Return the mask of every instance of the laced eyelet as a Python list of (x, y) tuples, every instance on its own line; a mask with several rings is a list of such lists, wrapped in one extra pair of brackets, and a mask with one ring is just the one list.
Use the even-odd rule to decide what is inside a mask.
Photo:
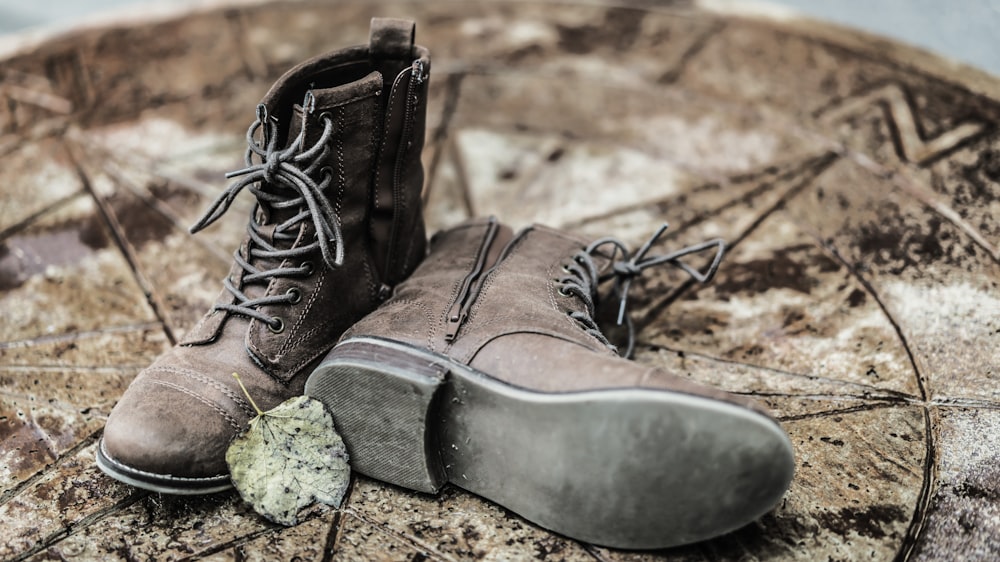
[(317, 120), (318, 122), (329, 121), (333, 124), (333, 117), (331, 113), (327, 111), (323, 111), (318, 115)]
[(286, 290), (286, 295), (290, 296), (289, 304), (298, 304), (301, 300), (302, 295), (298, 288), (293, 287)]
[(315, 270), (313, 263), (310, 261), (305, 261), (300, 264), (300, 269), (302, 269), (304, 277), (311, 277)]
[(279, 317), (273, 317), (271, 322), (267, 324), (268, 328), (272, 333), (279, 334), (283, 332), (285, 327), (283, 320)]
[(571, 271), (567, 265), (565, 264), (564, 263), (561, 267), (563, 272), (570, 273), (571, 273)]
[(561, 287), (557, 290), (559, 295), (564, 297), (568, 297), (572, 296), (572, 294), (565, 291), (565, 287)]

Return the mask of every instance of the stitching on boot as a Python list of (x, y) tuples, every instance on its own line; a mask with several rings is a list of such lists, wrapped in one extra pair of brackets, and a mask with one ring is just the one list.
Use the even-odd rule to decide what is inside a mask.
[[(306, 356), (303, 360), (287, 369), (287, 372), (291, 373), (290, 378), (294, 377), (302, 367), (310, 363), (317, 357), (325, 354), (328, 350), (334, 346), (339, 338), (332, 340), (329, 344), (319, 348), (312, 354)], [(301, 338), (304, 341), (321, 330), (322, 326), (318, 326), (304, 333)]]
[(373, 302), (378, 302), (378, 285), (376, 281), (376, 274), (372, 272), (371, 256), (370, 253), (367, 259), (362, 260), (362, 264), (365, 272), (365, 282), (368, 284), (369, 296)]
[[(254, 334), (259, 332), (257, 325), (261, 323), (255, 318), (251, 318), (249, 326), (247, 339), (252, 355), (261, 356), (265, 357), (271, 364), (275, 364), (291, 338), (285, 337), (282, 346), (278, 348), (277, 355), (272, 355), (264, 352), (254, 341)], [(303, 236), (307, 230), (304, 224), (299, 226), (299, 231), (297, 236), (291, 247), (293, 248), (298, 247), (303, 240)], [(279, 282), (278, 278), (273, 277), (269, 280), (263, 296), (272, 296), (275, 285)], [(301, 314), (298, 319), (301, 321)]]
[[(346, 167), (344, 153), (344, 138), (343, 134), (339, 134), (335, 136), (336, 142), (336, 160), (338, 164), (338, 189), (335, 210), (338, 220), (342, 219), (341, 215), (342, 211), (343, 200), (346, 193)], [(337, 108), (336, 112), (338, 131), (342, 133), (345, 130), (345, 108)]]
[(301, 368), (310, 363), (318, 357), (326, 354), (338, 341), (334, 340), (328, 345), (317, 349), (317, 353), (308, 356), (298, 363), (289, 369), (289, 372), (293, 373), (293, 377)]
[[(375, 165), (374, 192), (374, 205), (377, 210), (379, 201), (379, 194), (380, 170), (382, 161), (385, 156), (385, 148), (387, 143), (388, 131), (389, 126), (392, 120), (393, 110), (391, 101), (392, 90), (395, 85), (395, 76), (393, 82), (389, 87), (388, 95), (389, 99), (386, 105), (386, 111), (383, 123), (382, 132), (382, 141)], [(385, 88), (384, 82), (382, 87)]]
[(238, 432), (242, 431), (242, 428), (235, 418), (233, 417), (219, 405), (213, 401), (207, 399), (181, 386), (163, 381), (151, 381), (156, 384), (176, 390), (194, 398), (213, 409), (229, 422), (232, 427)]
[[(409, 299), (405, 299), (398, 302), (409, 304), (409, 305), (418, 307), (425, 317), (427, 324), (431, 324), (433, 315), (429, 306), (425, 303)], [(433, 342), (436, 334), (432, 331), (428, 333), (427, 339), (428, 349), (434, 350)], [(439, 320), (436, 327), (440, 328), (442, 324)]]
[[(517, 237), (514, 241), (503, 262), (498, 265), (484, 281), (477, 299), (470, 310), (467, 321), (470, 325), (474, 325), (479, 311), (481, 307), (481, 303), (486, 301), (486, 297), (494, 284), (494, 279), (507, 269), (511, 259), (516, 256), (522, 245), (523, 241), (526, 237)], [(509, 317), (503, 316), (499, 317), (493, 316), (478, 324), (476, 331), (483, 330), (498, 322), (505, 323), (510, 321)], [(467, 363), (474, 357), (477, 351), (468, 351), (463, 359)]]
[(318, 296), (322, 292), (322, 288), (326, 279), (326, 270), (322, 270), (320, 274), (317, 282), (310, 298), (304, 305), (303, 309), (282, 345), (279, 349), (277, 355), (273, 360), (278, 361), (293, 345), (297, 345), (317, 331), (318, 328), (313, 328), (294, 341), (293, 338), (304, 321), (306, 316), (312, 308)]
[[(371, 241), (375, 241), (375, 230), (371, 215), (374, 208), (377, 208), (378, 200), (379, 163), (381, 159), (381, 147), (378, 142), (384, 131), (373, 125), (378, 121), (377, 117), (379, 104), (375, 103), (370, 107), (368, 116), (369, 122), (373, 124), (370, 134), (370, 146), (369, 153), (375, 155), (370, 164), (371, 168), (369, 172), (372, 178), (373, 194), (371, 206), (365, 214), (365, 220), (368, 222), (367, 227)], [(383, 75), (383, 79), (382, 90), (386, 87)]]
[(543, 225), (536, 225), (532, 226), (535, 230), (544, 232), (547, 234), (556, 236), (565, 240), (585, 247), (589, 241), (578, 236)]
[[(416, 118), (416, 109), (419, 104), (419, 95), (408, 81), (406, 95), (413, 91), (412, 95), (406, 96), (405, 103), (403, 130), (404, 135), (400, 140), (399, 147), (393, 167), (392, 188), (394, 205), (398, 208), (394, 210), (394, 224), (390, 241), (393, 246), (398, 245), (397, 241), (400, 234), (397, 229), (399, 221), (396, 217), (407, 217), (408, 201), (403, 192), (401, 177), (401, 168), (406, 160), (410, 155), (415, 131), (414, 122)], [(404, 271), (409, 261), (409, 255), (414, 241), (411, 235), (410, 242), (402, 259), (391, 247), (386, 270), (388, 274), (396, 275), (396, 265), (402, 260)], [(414, 80), (412, 72), (409, 81)], [(404, 118), (409, 115), (409, 119)]]
[(249, 416), (251, 417), (256, 414), (248, 402), (239, 395), (221, 383), (197, 372), (175, 367), (165, 366), (159, 366), (148, 370), (148, 372), (164, 372), (176, 374), (190, 378), (200, 383), (211, 387), (217, 390), (229, 398)]
[(378, 91), (372, 92), (344, 100), (317, 108), (318, 111), (322, 111), (332, 109), (340, 109), (350, 104), (370, 98), (378, 97), (380, 90)]
[[(436, 351), (434, 343), (436, 333), (433, 320), (434, 315), (429, 306), (425, 303), (414, 299), (403, 298), (401, 299), (395, 299), (383, 305), (379, 308), (380, 313), (395, 309), (404, 308), (415, 308), (419, 309), (424, 318), (424, 325), (428, 325), (432, 326), (431, 330), (427, 330), (426, 343), (427, 350)], [(353, 327), (351, 330), (352, 335), (357, 332)], [(372, 329), (369, 333), (378, 331)], [(347, 333), (343, 339), (347, 340)], [(361, 330), (364, 331), (363, 325)]]
[[(336, 344), (339, 338), (337, 339), (333, 339), (326, 345), (316, 348), (316, 352), (306, 356), (303, 360), (289, 368), (288, 371), (293, 374), (287, 378), (289, 379), (295, 376), (301, 368), (310, 363), (318, 357), (324, 355)], [(307, 336), (312, 334), (319, 330), (319, 328), (315, 328), (306, 334)]]

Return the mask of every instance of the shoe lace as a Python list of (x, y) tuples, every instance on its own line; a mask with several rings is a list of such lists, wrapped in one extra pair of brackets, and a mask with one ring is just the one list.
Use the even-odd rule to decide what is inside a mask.
[[(258, 105), (255, 120), (247, 131), (246, 167), (226, 174), (227, 179), (238, 178), (226, 188), (190, 230), (193, 234), (209, 226), (225, 213), (242, 190), (247, 189), (257, 198), (252, 216), (257, 216), (261, 207), (277, 210), (299, 208), (300, 212), (274, 226), (271, 243), (264, 235), (263, 226), (256, 220), (249, 220), (247, 230), (250, 240), (245, 257), (237, 248), (233, 258), (244, 271), (243, 283), (265, 283), (276, 277), (308, 276), (314, 271), (311, 262), (305, 261), (296, 267), (257, 268), (252, 262), (260, 258), (281, 260), (309, 255), (318, 248), (327, 267), (334, 268), (343, 264), (343, 238), (336, 213), (324, 191), (333, 179), (327, 168), (321, 168), (322, 179), (318, 181), (313, 178), (328, 152), (328, 142), (333, 132), (333, 121), (327, 114), (320, 114), (324, 132), (312, 146), (305, 147), (305, 123), (295, 138), (285, 149), (278, 149), (278, 124), (263, 105)], [(276, 304), (295, 304), (302, 295), (291, 289), (285, 294), (250, 298), (227, 277), (223, 285), (235, 298), (234, 304), (218, 303), (212, 309), (255, 318), (265, 323), (273, 330), (280, 331), (283, 325), (280, 318), (268, 316), (258, 310), (260, 306)], [(311, 218), (317, 238), (310, 243), (296, 248), (291, 247), (297, 238), (299, 224)], [(303, 107), (312, 107), (311, 95), (307, 94)], [(265, 184), (273, 189), (264, 189)]]
[[(558, 280), (560, 284), (559, 294), (578, 297), (585, 305), (585, 311), (574, 311), (569, 314), (585, 331), (624, 357), (629, 358), (633, 355), (635, 343), (635, 328), (631, 317), (627, 315), (628, 295), (634, 279), (647, 269), (666, 264), (679, 268), (700, 283), (707, 283), (715, 276), (725, 251), (725, 243), (719, 238), (689, 246), (668, 254), (646, 257), (647, 253), (669, 227), (665, 222), (635, 253), (630, 254), (627, 245), (617, 238), (609, 237), (598, 239), (574, 255), (572, 261), (563, 265), (564, 276)], [(596, 312), (597, 289), (600, 284), (614, 278), (613, 292), (619, 299), (618, 325), (626, 324), (628, 332), (628, 346), (625, 352), (621, 352), (607, 340), (594, 319)], [(713, 259), (703, 272), (681, 261), (686, 256), (713, 248), (715, 252)], [(594, 263), (594, 255), (609, 247), (610, 247), (610, 270), (602, 273)]]

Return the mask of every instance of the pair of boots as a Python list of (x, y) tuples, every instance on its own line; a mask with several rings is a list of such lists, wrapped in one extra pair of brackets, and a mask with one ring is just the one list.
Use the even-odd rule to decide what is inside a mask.
[(427, 253), (421, 203), (424, 120), (430, 64), (428, 50), (413, 43), (413, 22), (376, 18), (372, 23), (370, 43), (310, 59), (286, 73), (263, 99), (248, 135), (247, 166), (193, 230), (201, 229), (220, 217), (241, 190), (250, 189), (257, 202), (221, 295), (207, 315), (174, 347), (139, 374), (109, 416), (96, 461), (102, 470), (117, 480), (162, 493), (201, 494), (230, 488), (224, 451), (255, 413), (230, 373), (237, 372), (263, 410), (305, 392), (328, 404), (357, 472), (431, 494), (449, 482), (494, 501), (548, 529), (588, 542), (623, 548), (656, 548), (696, 541), (735, 529), (768, 511), (785, 492), (793, 471), (791, 444), (776, 422), (754, 403), (621, 358), (595, 322), (599, 283), (612, 277), (623, 304), (629, 280), (651, 264), (670, 263), (700, 276), (678, 259), (685, 254), (712, 246), (721, 258), (721, 241), (659, 258), (643, 258), (652, 242), (632, 256), (614, 238), (589, 243), (572, 235), (537, 225), (517, 233), (493, 219), (473, 220), (434, 235)]

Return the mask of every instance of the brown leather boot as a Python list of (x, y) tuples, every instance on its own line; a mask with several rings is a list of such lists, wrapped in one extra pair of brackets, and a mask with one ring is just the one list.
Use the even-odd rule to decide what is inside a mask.
[(100, 469), (118, 480), (159, 492), (194, 495), (231, 487), (225, 460), (226, 447), (254, 414), (231, 374), (237, 371), (256, 402), (266, 410), (302, 392), (306, 378), (349, 326), (376, 308), (424, 257), (426, 242), (420, 200), (423, 172), (420, 158), (424, 137), (429, 52), (413, 43), (414, 23), (400, 20), (373, 19), (370, 44), (347, 48), (302, 62), (279, 79), (257, 108), (257, 118), (248, 132), (247, 168), (228, 175), (238, 179), (224, 192), (192, 231), (200, 230), (223, 215), (240, 190), (249, 189), (258, 199), (243, 243), (234, 255), (235, 262), (213, 309), (174, 347), (137, 376), (109, 417), (97, 458)]
[(550, 530), (584, 541), (621, 548), (658, 548), (701, 540), (738, 528), (770, 510), (783, 495), (794, 472), (790, 439), (764, 410), (748, 400), (686, 381), (661, 370), (619, 357), (593, 321), (596, 288), (603, 273), (623, 280), (656, 263), (672, 263), (703, 279), (708, 278), (679, 261), (684, 254), (713, 247), (717, 250), (713, 268), (721, 257), (722, 242), (713, 242), (669, 256), (644, 258), (650, 243), (630, 258), (609, 257), (602, 249), (622, 246), (611, 238), (589, 245), (573, 236), (536, 225), (515, 235), (492, 219), (470, 222), (434, 236), (430, 255), (384, 305), (350, 329), (308, 380), (305, 391), (328, 404), (348, 448), (355, 471), (418, 491), (435, 492), (447, 481), (491, 500)]

